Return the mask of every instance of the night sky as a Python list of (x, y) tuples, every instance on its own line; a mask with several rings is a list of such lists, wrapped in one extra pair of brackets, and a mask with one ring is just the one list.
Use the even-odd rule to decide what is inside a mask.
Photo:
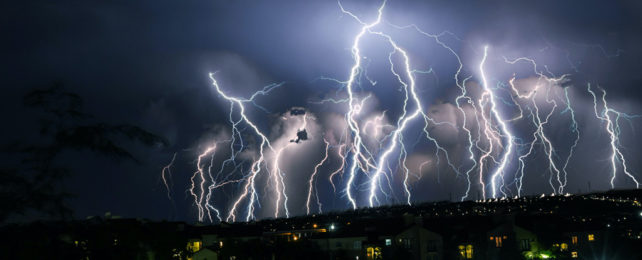
[[(208, 75), (211, 71), (226, 95), (245, 98), (271, 84), (282, 84), (257, 98), (254, 103), (246, 102), (248, 116), (275, 146), (294, 146), (280, 157), (290, 216), (304, 214), (309, 179), (317, 163), (324, 158), (324, 138), (330, 143), (328, 160), (318, 168), (311, 213), (318, 213), (317, 196), (324, 212), (352, 208), (345, 192), (348, 171), (335, 178), (336, 193), (327, 177), (342, 165), (336, 152), (354, 142), (346, 125), (347, 103), (321, 102), (328, 99), (347, 99), (346, 84), (355, 61), (350, 48), (362, 26), (334, 1), (143, 1), (28, 1), (2, 4), (2, 68), (3, 90), (1, 107), (3, 122), (1, 143), (38, 142), (37, 120), (33, 110), (22, 105), (22, 95), (35, 88), (47, 88), (57, 81), (82, 97), (86, 111), (102, 122), (134, 124), (168, 139), (169, 145), (148, 147), (134, 143), (125, 144), (140, 162), (111, 158), (84, 151), (68, 151), (58, 157), (58, 163), (70, 167), (74, 173), (64, 181), (63, 188), (77, 196), (67, 201), (77, 219), (110, 211), (123, 217), (198, 221), (199, 211), (190, 192), (190, 179), (197, 170), (198, 155), (216, 142), (228, 141), (233, 132), (229, 119), (230, 103), (216, 92)], [(537, 128), (532, 123), (535, 102), (544, 118), (553, 107), (540, 92), (531, 104), (529, 99), (512, 102), (508, 81), (514, 76), (517, 87), (526, 90), (534, 85), (540, 72), (551, 78), (566, 75), (566, 79), (551, 86), (551, 99), (558, 101), (543, 131), (556, 151), (551, 156), (557, 168), (563, 166), (575, 137), (564, 94), (567, 90), (581, 136), (567, 167), (568, 181), (562, 193), (587, 192), (589, 181), (593, 191), (611, 189), (611, 149), (607, 123), (596, 117), (588, 84), (597, 95), (599, 113), (603, 88), (610, 108), (626, 114), (617, 121), (618, 144), (632, 176), (642, 181), (641, 143), (638, 131), (642, 125), (642, 100), (640, 64), (642, 57), (642, 5), (637, 1), (389, 1), (383, 11), (382, 23), (373, 29), (388, 34), (408, 53), (422, 107), (431, 118), (449, 124), (429, 125), (429, 131), (447, 152), (459, 175), (446, 162), (444, 153), (422, 135), (424, 119), (413, 122), (404, 133), (405, 162), (401, 163), (400, 150), (394, 148), (385, 167), (388, 178), (382, 178), (375, 205), (407, 203), (403, 165), (411, 172), (407, 180), (413, 203), (425, 201), (460, 200), (467, 188), (466, 171), (471, 168), (463, 122), (455, 102), (464, 78), (471, 98), (479, 99), (481, 75), (479, 68), (485, 45), (490, 46), (485, 66), (490, 88), (495, 89), (502, 116), (513, 118), (522, 104), (524, 119), (509, 122), (516, 147), (505, 172), (506, 196), (518, 195), (514, 176), (519, 168), (519, 155), (525, 154)], [(402, 116), (403, 86), (390, 71), (389, 53), (393, 50), (385, 38), (369, 34), (361, 40), (362, 69), (354, 86), (360, 100), (369, 94), (360, 124), (384, 113), (383, 126), (372, 130), (364, 142), (377, 162), (384, 150), (377, 148), (377, 141), (387, 148), (398, 117)], [(230, 179), (241, 180), (214, 191), (211, 201), (225, 218), (244, 187), (252, 162), (257, 159), (260, 139), (245, 121), (239, 125), (246, 146), (235, 159), (240, 168)], [(540, 140), (526, 160), (521, 196), (553, 192), (545, 146)], [(275, 196), (269, 175), (272, 165), (267, 163), (256, 180), (256, 218), (273, 217)], [(344, 1), (342, 6), (367, 23), (375, 20), (380, 1)], [(359, 170), (352, 189), (359, 207), (368, 206), (369, 180), (376, 168), (366, 174)], [(216, 154), (206, 156), (202, 165), (212, 164), (215, 173), (230, 155), (230, 143), (219, 143)], [(398, 27), (412, 24), (431, 35), (446, 32), (439, 39), (459, 56), (463, 67), (458, 83), (453, 79), (459, 64), (452, 52), (411, 28)], [(490, 190), (480, 191), (478, 168), (472, 168), (469, 200), (491, 195)], [(618, 161), (614, 187), (620, 189), (637, 187)], [(177, 155), (171, 170), (171, 201), (161, 178), (161, 169)], [(299, 120), (306, 116), (308, 139), (294, 144)], [(493, 154), (499, 161), (506, 148), (505, 135), (501, 135)], [(487, 159), (483, 173), (486, 182), (499, 164)], [(247, 200), (243, 200), (235, 220), (246, 220)], [(397, 51), (392, 58), (395, 71), (402, 72), (402, 58)], [(536, 69), (528, 62), (506, 63), (523, 56), (536, 61)], [(481, 140), (475, 158), (482, 156), (489, 143)], [(305, 116), (291, 113), (292, 109), (305, 109)], [(239, 121), (238, 105), (232, 116)], [(467, 115), (476, 116), (467, 106)], [(494, 131), (502, 132), (493, 121)], [(221, 170), (227, 174), (233, 167)]]

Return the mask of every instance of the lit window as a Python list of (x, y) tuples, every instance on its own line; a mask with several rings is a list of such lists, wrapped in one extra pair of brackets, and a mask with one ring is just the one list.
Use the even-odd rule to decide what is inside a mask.
[(568, 250), (568, 244), (566, 243), (562, 243), (560, 247), (561, 249), (561, 251), (565, 251)]
[(572, 236), (572, 244), (575, 245), (578, 243), (578, 237), (576, 236)]
[[(381, 259), (382, 257), (381, 247), (369, 247), (367, 249), (366, 247), (367, 258), (365, 259), (372, 260)], [(358, 259), (358, 258), (359, 257), (355, 258)]]
[(571, 253), (572, 258), (578, 258), (578, 252), (574, 251), (572, 252)]
[(502, 247), (503, 243), (503, 240), (501, 236), (496, 236), (494, 240), (495, 240), (496, 247)]
[(188, 251), (193, 252), (193, 253), (197, 252), (201, 249), (202, 243), (201, 241), (190, 241), (192, 242), (188, 242), (188, 246), (187, 247)]
[(385, 245), (387, 246), (391, 246), (392, 244), (392, 240), (390, 239), (385, 239)]
[(594, 234), (589, 234), (588, 237), (588, 241), (594, 241), (595, 239)]
[(373, 259), (382, 259), (382, 254), (381, 249), (380, 247), (376, 247), (375, 246), (374, 251)]
[(458, 246), (459, 250), (459, 251), (461, 258), (465, 258), (466, 256), (466, 250), (465, 252), (466, 247), (464, 245), (460, 245)]
[(466, 251), (466, 259), (472, 259), (473, 257), (473, 246), (471, 245), (467, 245), (466, 248), (465, 253)]

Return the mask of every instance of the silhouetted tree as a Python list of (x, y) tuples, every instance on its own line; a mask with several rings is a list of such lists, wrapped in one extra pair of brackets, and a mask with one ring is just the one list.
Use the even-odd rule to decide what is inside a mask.
[(72, 195), (62, 188), (62, 182), (70, 173), (69, 168), (62, 165), (57, 161), (61, 153), (70, 150), (86, 150), (96, 153), (116, 158), (139, 161), (123, 146), (123, 142), (136, 141), (148, 146), (159, 146), (168, 144), (166, 140), (139, 127), (128, 124), (110, 124), (100, 122), (93, 116), (82, 111), (83, 103), (81, 97), (74, 93), (66, 91), (60, 83), (54, 83), (51, 87), (44, 89), (34, 89), (23, 96), (23, 105), (38, 112), (38, 134), (35, 134), (32, 142), (16, 142), (6, 145), (2, 152), (6, 155), (5, 160), (11, 160), (19, 162), (14, 167), (4, 166), (0, 171), (0, 223), (4, 222), (13, 215), (24, 215), (31, 211), (55, 217), (65, 218), (71, 215), (71, 209), (65, 205), (65, 200)]

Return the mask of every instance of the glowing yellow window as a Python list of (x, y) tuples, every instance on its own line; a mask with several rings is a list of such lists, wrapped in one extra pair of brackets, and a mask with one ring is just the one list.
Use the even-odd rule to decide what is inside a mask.
[(375, 247), (374, 250), (373, 258), (376, 260), (377, 259), (382, 259), (382, 255), (381, 248), (379, 247)]
[(565, 251), (568, 250), (568, 244), (566, 243), (562, 243), (560, 246), (561, 251)]
[(573, 258), (578, 258), (578, 253), (575, 251), (571, 252), (572, 259)]
[(201, 249), (202, 243), (201, 241), (191, 241), (193, 242), (189, 242), (187, 247), (188, 251), (190, 251), (194, 253), (199, 251)]
[(497, 248), (502, 247), (503, 243), (503, 241), (502, 237), (498, 236), (499, 237), (495, 237), (495, 240), (494, 238), (496, 245)]
[(371, 260), (375, 259), (375, 248), (371, 247), (369, 247), (366, 249), (367, 255), (367, 260)]
[(594, 241), (595, 239), (594, 234), (589, 234), (588, 237), (588, 241)]
[(473, 257), (473, 246), (471, 245), (467, 245), (465, 250), (466, 254), (466, 259), (472, 259)]
[(460, 245), (458, 246), (459, 250), (459, 251), (461, 258), (465, 258), (466, 256), (466, 250), (465, 252), (466, 247), (464, 245)]
[(575, 245), (578, 243), (578, 237), (576, 236), (572, 236), (572, 244)]

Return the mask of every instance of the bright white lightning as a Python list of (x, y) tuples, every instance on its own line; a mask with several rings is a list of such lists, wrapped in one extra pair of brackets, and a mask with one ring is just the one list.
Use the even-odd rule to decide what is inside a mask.
[[(333, 178), (335, 175), (342, 173), (345, 168), (345, 162), (346, 160), (345, 155), (347, 151), (345, 151), (346, 144), (341, 144), (338, 149), (337, 153), (338, 153), (339, 158), (341, 158), (341, 164), (339, 168), (331, 173), (330, 174), (328, 178), (330, 183), (333, 188), (333, 191), (336, 192), (336, 187), (334, 183)], [(341, 152), (344, 151), (343, 153)]]
[[(207, 210), (203, 205), (203, 201), (205, 194), (205, 188), (204, 186), (206, 181), (204, 167), (202, 163), (202, 159), (214, 152), (216, 148), (216, 144), (208, 147), (198, 156), (197, 163), (197, 170), (190, 179), (191, 183), (190, 190), (189, 188), (190, 193), (194, 198), (194, 203), (196, 204), (198, 212), (198, 221), (203, 223), (205, 214), (205, 210)], [(198, 176), (200, 179), (199, 189), (200, 191), (200, 195), (195, 192), (196, 184), (195, 180)]]
[(367, 24), (363, 23), (354, 15), (344, 9), (339, 1), (339, 5), (343, 13), (350, 15), (362, 24), (364, 25), (355, 38), (351, 49), (354, 60), (354, 64), (351, 69), (348, 81), (346, 83), (346, 88), (349, 98), (349, 110), (347, 114), (347, 122), (353, 136), (353, 151), (351, 163), (348, 174), (349, 176), (345, 190), (347, 197), (353, 209), (357, 209), (357, 204), (351, 190), (355, 178), (358, 161), (361, 155), (362, 144), (360, 130), (355, 118), (355, 115), (359, 113), (354, 111), (359, 109), (355, 103), (356, 100), (353, 93), (353, 85), (356, 77), (360, 70), (362, 58), (360, 54), (359, 44), (361, 39), (369, 29), (379, 24), (382, 16), (382, 12), (386, 2), (384, 1), (382, 5), (379, 8), (377, 18), (374, 22)]
[[(550, 98), (550, 94), (552, 87), (561, 82), (565, 81), (568, 75), (563, 75), (559, 77), (550, 78), (539, 71), (537, 63), (532, 58), (521, 57), (514, 60), (509, 60), (504, 56), (505, 63), (514, 64), (521, 61), (529, 62), (532, 65), (533, 71), (539, 77), (534, 89), (530, 91), (525, 95), (521, 95), (514, 85), (514, 77), (509, 81), (509, 85), (517, 97), (521, 99), (529, 99), (535, 109), (535, 113), (531, 113), (536, 130), (535, 138), (540, 140), (544, 147), (544, 153), (548, 160), (550, 174), (549, 183), (555, 193), (563, 194), (567, 179), (567, 167), (575, 147), (579, 140), (579, 130), (577, 130), (577, 123), (574, 115), (574, 111), (570, 106), (567, 89), (565, 89), (566, 105), (566, 109), (560, 113), (571, 111), (571, 118), (572, 122), (571, 131), (577, 134), (574, 143), (571, 147), (562, 169), (560, 170), (555, 160), (555, 152), (552, 142), (544, 132), (544, 125), (548, 124), (550, 118), (558, 105), (556, 100)], [(549, 104), (553, 104), (544, 121), (540, 113), (540, 109), (536, 101), (536, 97), (541, 86), (540, 81), (544, 81), (547, 85), (545, 93), (545, 101)], [(521, 183), (524, 172), (523, 159), (526, 157), (520, 156), (520, 162), (521, 176), (518, 180), (518, 194), (521, 194)], [(520, 115), (511, 120), (521, 119), (523, 115), (523, 111), (521, 107), (511, 95), (513, 99), (520, 111)], [(530, 155), (534, 144), (532, 141), (527, 155)], [(553, 176), (556, 176), (558, 187), (553, 182)], [(554, 75), (544, 66), (548, 74), (552, 76)]]
[[(250, 99), (242, 99), (229, 96), (222, 91), (218, 83), (214, 77), (214, 73), (210, 73), (209, 76), (215, 89), (220, 96), (227, 100), (233, 105), (237, 105), (240, 109), (240, 115), (243, 121), (252, 128), (257, 135), (261, 138), (261, 142), (259, 146), (259, 158), (254, 161), (251, 165), (250, 172), (241, 194), (234, 202), (226, 218), (226, 221), (235, 221), (237, 208), (242, 201), (248, 198), (247, 207), (246, 222), (254, 218), (254, 205), (258, 195), (256, 191), (255, 181), (258, 175), (265, 163), (265, 151), (266, 147), (273, 152), (275, 151), (270, 144), (269, 140), (247, 116), (245, 112), (245, 108), (244, 103), (253, 101), (258, 94), (266, 95), (272, 88), (254, 93)], [(278, 185), (275, 189), (278, 196), (287, 196)], [(287, 204), (283, 206), (287, 209)]]
[[(308, 184), (308, 191), (306, 205), (306, 214), (310, 214), (310, 207), (312, 195), (313, 190), (317, 190), (315, 188), (316, 181), (315, 177), (318, 173), (318, 169), (323, 165), (328, 158), (329, 143), (324, 139), (325, 147), (325, 151), (323, 159), (318, 163), (315, 165), (314, 170), (309, 179)], [(316, 194), (317, 204), (319, 209), (319, 213), (321, 213), (321, 204), (319, 200), (318, 193), (317, 191)]]
[(176, 158), (176, 154), (175, 152), (170, 163), (162, 168), (161, 175), (162, 180), (165, 187), (167, 191), (167, 196), (170, 201), (174, 201), (173, 200), (171, 196), (171, 168), (173, 165)]
[[(567, 183), (568, 165), (579, 140), (579, 130), (567, 91), (564, 89), (566, 109), (560, 113), (570, 111), (571, 123), (571, 132), (576, 136), (567, 157), (558, 161), (551, 139), (547, 136), (549, 120), (558, 106), (557, 100), (549, 98), (550, 84), (546, 92), (546, 102), (553, 107), (545, 110), (535, 102), (537, 88), (526, 94), (520, 94), (514, 85), (515, 76), (508, 83), (516, 94), (505, 100), (499, 93), (504, 85), (499, 83), (497, 87), (490, 86), (485, 71), (489, 47), (485, 46), (479, 69), (482, 92), (478, 100), (473, 100), (466, 88), (466, 81), (473, 76), (460, 80), (463, 65), (457, 53), (440, 38), (451, 33), (431, 34), (424, 32), (414, 25), (402, 26), (391, 25), (398, 29), (412, 28), (421, 34), (430, 38), (454, 55), (459, 65), (454, 77), (455, 83), (460, 91), (454, 102), (461, 115), (452, 122), (436, 122), (425, 113), (419, 98), (415, 78), (419, 74), (432, 73), (437, 77), (432, 67), (427, 71), (412, 69), (409, 55), (391, 36), (379, 30), (386, 1), (384, 0), (377, 10), (377, 17), (373, 22), (366, 23), (339, 4), (341, 11), (363, 25), (352, 41), (351, 51), (353, 62), (347, 81), (332, 80), (343, 85), (337, 92), (347, 89), (347, 97), (328, 98), (316, 103), (348, 104), (348, 110), (345, 116), (348, 134), (342, 134), (340, 142), (331, 146), (325, 139), (325, 157), (317, 163), (308, 181), (308, 191), (306, 203), (306, 214), (312, 213), (313, 195), (321, 213), (321, 203), (316, 185), (322, 166), (328, 159), (330, 149), (337, 147), (337, 154), (341, 161), (340, 167), (329, 174), (328, 178), (335, 192), (336, 188), (333, 178), (338, 174), (349, 173), (343, 190), (350, 206), (355, 210), (362, 202), (359, 192), (368, 190), (368, 206), (373, 207), (385, 201), (399, 201), (393, 187), (393, 175), (403, 175), (403, 180), (398, 184), (403, 185), (406, 203), (411, 204), (410, 173), (406, 161), (409, 155), (405, 145), (411, 147), (412, 137), (406, 138), (413, 123), (424, 117), (423, 133), (416, 141), (428, 139), (436, 146), (435, 157), (438, 172), (440, 158), (444, 158), (457, 177), (464, 177), (468, 184), (460, 200), (468, 199), (472, 184), (471, 177), (478, 169), (482, 193), (485, 199), (489, 189), (492, 197), (507, 196), (510, 191), (505, 186), (505, 175), (513, 159), (518, 159), (514, 181), (517, 185), (517, 195), (521, 196), (526, 159), (534, 153), (534, 146), (540, 142), (548, 160), (550, 175), (549, 182), (555, 193), (562, 194)], [(267, 86), (247, 99), (229, 96), (222, 91), (211, 72), (210, 77), (217, 93), (230, 103), (229, 121), (232, 126), (230, 145), (230, 157), (224, 161), (216, 174), (212, 175), (215, 145), (207, 149), (198, 157), (197, 170), (191, 178), (192, 183), (190, 191), (198, 210), (199, 222), (207, 217), (212, 222), (212, 212), (222, 222), (221, 214), (210, 202), (215, 191), (225, 185), (236, 183), (243, 187), (240, 194), (236, 194), (227, 214), (225, 221), (236, 221), (238, 212), (244, 212), (246, 221), (256, 218), (253, 211), (265, 201), (256, 188), (273, 191), (274, 217), (290, 216), (284, 178), (285, 174), (279, 166), (282, 154), (294, 144), (276, 145), (277, 141), (270, 142), (266, 135), (247, 117), (245, 105), (249, 104), (267, 112), (265, 108), (256, 103), (254, 99), (259, 95), (266, 95), (279, 84)], [(367, 70), (371, 60), (363, 56), (361, 46), (366, 34), (382, 38), (392, 47), (389, 53), (390, 71), (400, 85), (398, 90), (404, 94), (401, 113), (390, 126), (381, 123), (388, 110), (371, 120), (367, 119), (365, 103), (372, 95), (359, 96), (360, 82), (367, 79), (373, 87), (377, 79), (369, 77)], [(612, 187), (620, 163), (624, 173), (634, 181), (639, 188), (639, 183), (629, 171), (619, 145), (619, 118), (628, 119), (627, 115), (611, 109), (607, 104), (603, 93), (602, 100), (604, 111), (598, 113), (596, 96), (589, 87), (589, 92), (593, 95), (596, 117), (604, 122), (611, 141)], [(431, 134), (430, 127), (445, 124), (452, 126), (460, 139), (459, 129), (463, 129), (467, 139), (467, 152), (464, 157), (456, 156), (450, 157), (446, 146), (441, 146)], [(245, 169), (249, 162), (236, 163), (236, 157), (245, 150), (246, 143), (241, 135), (242, 127), (251, 128), (259, 141), (249, 171)], [(528, 143), (521, 143), (521, 136), (514, 136), (509, 125), (524, 118), (524, 112), (529, 112), (534, 126), (533, 139)], [(504, 119), (501, 109), (502, 102), (509, 106), (516, 105), (519, 110), (519, 116)], [(560, 79), (549, 79), (537, 70), (534, 59), (520, 58), (506, 62), (513, 64), (517, 61), (528, 61), (532, 63), (536, 74), (549, 83)], [(169, 184), (165, 176), (169, 176), (172, 163), (163, 168), (161, 175), (170, 199)], [(532, 103), (523, 107), (517, 99), (529, 99)], [(529, 146), (527, 153), (522, 154), (521, 146)], [(304, 130), (307, 123), (304, 115), (303, 126), (297, 130)], [(267, 186), (255, 182), (267, 179)], [(234, 177), (239, 171), (244, 174), (241, 178)], [(210, 161), (206, 171), (207, 163), (201, 162), (208, 157)], [(461, 165), (451, 162), (451, 158), (456, 158)], [(361, 182), (359, 173), (369, 182)], [(557, 176), (557, 184), (553, 183), (553, 176)], [(457, 125), (461, 117), (463, 121), (462, 125)], [(427, 162), (419, 166), (420, 176), (421, 169)], [(493, 172), (487, 177), (486, 170)]]
[[(394, 50), (393, 53), (398, 53), (402, 55), (404, 73), (407, 81), (402, 80), (400, 75), (395, 71), (391, 60), (391, 71), (402, 85), (404, 90), (405, 96), (402, 115), (400, 115), (397, 124), (397, 128), (390, 133), (390, 143), (380, 156), (376, 165), (376, 170), (370, 177), (370, 191), (368, 199), (369, 206), (374, 206), (376, 198), (376, 193), (380, 188), (378, 184), (382, 174), (384, 174), (384, 167), (388, 167), (387, 158), (397, 147), (400, 142), (403, 150), (404, 149), (402, 140), (404, 131), (410, 122), (421, 115), (427, 117), (422, 111), (422, 104), (416, 92), (414, 75), (413, 71), (410, 67), (410, 60), (405, 50), (399, 47), (397, 43), (388, 35), (381, 32), (375, 32), (371, 29), (380, 23), (384, 6), (386, 2), (384, 1), (378, 10), (377, 20), (369, 24), (364, 23), (354, 15), (341, 7), (342, 11), (354, 18), (363, 25), (362, 29), (355, 39), (352, 50), (355, 57), (355, 64), (352, 69), (348, 82), (347, 87), (350, 99), (350, 104), (351, 108), (348, 114), (349, 121), (349, 125), (355, 136), (355, 143), (352, 144), (356, 149), (353, 159), (347, 190), (348, 197), (355, 209), (356, 203), (350, 193), (350, 188), (355, 172), (356, 167), (355, 160), (360, 152), (361, 146), (359, 129), (355, 127), (356, 123), (353, 116), (354, 107), (352, 105), (353, 96), (352, 91), (352, 84), (360, 66), (360, 56), (359, 41), (366, 32), (385, 38)], [(406, 110), (409, 92), (415, 107), (414, 111), (408, 114)], [(410, 193), (404, 181), (404, 187), (408, 196), (407, 200), (410, 201)]]
[[(635, 182), (637, 189), (640, 185), (636, 178), (629, 172), (624, 155), (622, 153), (619, 146), (619, 127), (617, 122), (621, 116), (629, 116), (609, 107), (606, 98), (606, 91), (602, 89), (602, 94), (601, 98), (603, 109), (601, 113), (597, 110), (597, 96), (591, 89), (590, 83), (587, 87), (588, 92), (593, 96), (594, 110), (596, 117), (606, 123), (605, 127), (610, 139), (611, 154), (610, 159), (612, 171), (612, 176), (610, 182), (612, 188), (615, 188), (614, 182), (617, 176), (617, 162), (619, 161), (625, 174)], [(615, 114), (615, 123), (614, 121), (610, 114)]]
[(479, 66), (479, 70), (481, 75), (482, 85), (485, 91), (490, 93), (491, 113), (496, 120), (500, 127), (502, 132), (507, 138), (505, 146), (505, 150), (499, 165), (495, 170), (491, 177), (491, 182), (492, 196), (495, 197), (497, 196), (497, 178), (502, 177), (511, 155), (512, 154), (514, 138), (512, 134), (508, 128), (504, 120), (498, 110), (495, 99), (491, 89), (488, 86), (487, 80), (484, 69), (484, 65), (486, 61), (487, 57), (488, 50), (488, 46), (484, 46), (484, 54)]
[[(449, 35), (457, 38), (452, 32), (447, 31), (437, 34), (431, 34), (424, 31), (414, 24), (403, 26), (399, 26), (391, 24), (394, 28), (403, 29), (411, 28), (418, 32), (418, 33), (433, 39), (436, 43), (448, 51), (457, 61), (458, 67), (456, 72), (454, 75), (454, 82), (460, 90), (461, 94), (455, 98), (455, 103), (457, 108), (460, 112), (463, 118), (463, 122), (462, 129), (467, 133), (468, 145), (467, 149), (469, 153), (469, 160), (473, 163), (465, 172), (467, 183), (467, 188), (464, 194), (461, 198), (462, 201), (468, 197), (471, 184), (470, 175), (477, 165), (477, 162), (474, 157), (473, 144), (473, 139), (471, 131), (467, 125), (467, 119), (466, 114), (462, 106), (461, 101), (462, 99), (466, 99), (473, 107), (476, 110), (471, 98), (467, 97), (466, 82), (470, 77), (460, 81), (460, 76), (463, 68), (463, 64), (458, 54), (448, 45), (440, 39), (445, 35)], [(449, 165), (458, 175), (459, 173), (458, 168), (453, 166), (448, 157), (447, 151), (438, 144), (435, 139), (430, 136), (426, 128), (424, 130), (426, 137), (434, 143), (438, 150), (443, 152), (445, 155)], [(426, 123), (427, 128), (429, 118), (425, 115)]]
[(573, 155), (574, 151), (578, 144), (580, 137), (580, 131), (576, 119), (574, 110), (571, 106), (571, 102), (568, 95), (568, 88), (565, 88), (564, 90), (567, 108), (560, 113), (564, 113), (570, 110), (571, 120), (571, 132), (575, 133), (575, 137), (574, 142), (570, 149), (569, 153), (565, 160), (562, 170), (564, 174), (564, 178), (563, 185), (560, 186), (559, 193), (562, 194), (565, 186), (567, 182), (567, 178), (568, 174), (567, 170), (570, 160)]

